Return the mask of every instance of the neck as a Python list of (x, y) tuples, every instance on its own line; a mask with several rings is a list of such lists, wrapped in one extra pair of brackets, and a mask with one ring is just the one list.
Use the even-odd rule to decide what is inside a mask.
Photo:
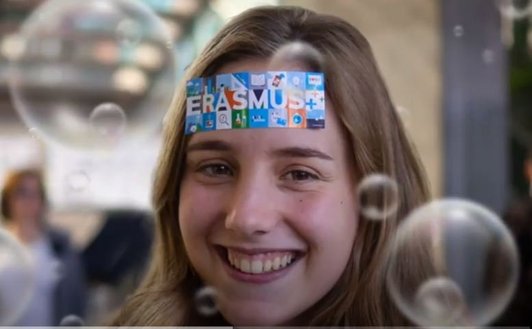
[(6, 228), (21, 242), (24, 244), (29, 244), (37, 240), (41, 237), (42, 231), (41, 227), (36, 223), (32, 223), (29, 221), (15, 220), (10, 223), (6, 224)]

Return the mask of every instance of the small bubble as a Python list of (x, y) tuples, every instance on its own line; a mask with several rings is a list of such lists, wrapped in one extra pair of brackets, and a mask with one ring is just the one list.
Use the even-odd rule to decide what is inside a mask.
[(483, 61), (487, 64), (490, 64), (494, 62), (495, 56), (495, 55), (493, 51), (489, 49), (485, 49), (482, 54)]
[(318, 50), (311, 45), (307, 43), (299, 41), (291, 42), (278, 49), (272, 57), (269, 65), (271, 70), (276, 70), (289, 64), (286, 63), (304, 64), (308, 65), (312, 70), (319, 71), (323, 70), (323, 56)]
[(202, 288), (196, 293), (195, 298), (195, 302), (197, 310), (200, 314), (207, 317), (215, 315), (218, 311), (216, 300), (217, 300), (217, 294), (214, 288), (208, 286)]
[(118, 137), (122, 135), (126, 127), (126, 116), (121, 107), (113, 103), (103, 103), (94, 109), (89, 118), (91, 128), (99, 135), (103, 137)]
[(420, 314), (424, 314), (428, 320), (426, 325), (454, 325), (459, 324), (463, 317), (466, 307), (463, 294), (460, 288), (455, 282), (448, 278), (444, 277), (436, 277), (428, 280), (421, 285), (415, 296), (414, 303)]
[(34, 127), (32, 129), (31, 127), (28, 131), (32, 138), (36, 140), (40, 140), (39, 133), (38, 129)]
[(459, 25), (456, 25), (453, 30), (455, 36), (458, 38), (462, 37), (464, 34), (464, 30), (463, 26)]
[(358, 194), (362, 216), (370, 220), (383, 220), (392, 215), (397, 211), (399, 205), (398, 196), (398, 187), (396, 182), (388, 176), (381, 174), (371, 174), (362, 180), (358, 188)]
[(76, 192), (81, 192), (88, 188), (90, 184), (90, 179), (88, 175), (84, 171), (80, 170), (79, 171), (75, 171), (68, 175), (67, 180), (68, 186), (71, 191)]
[(84, 324), (84, 322), (79, 316), (71, 314), (64, 317), (60, 322), (60, 326), (72, 327), (73, 326), (83, 326)]

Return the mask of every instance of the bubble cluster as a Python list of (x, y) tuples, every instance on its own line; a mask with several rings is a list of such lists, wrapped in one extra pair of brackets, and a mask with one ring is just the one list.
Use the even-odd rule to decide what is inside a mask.
[(510, 233), (496, 214), (479, 204), (461, 199), (443, 199), (431, 202), (413, 211), (399, 227), (391, 251), (389, 267), (386, 280), (388, 289), (394, 301), (399, 308), (410, 320), (422, 326), (480, 326), (488, 324), (495, 319), (505, 308), (512, 296), (517, 283), (519, 264), (516, 245)]
[(8, 81), (14, 105), (26, 125), (39, 131), (45, 141), (80, 150), (96, 150), (113, 146), (130, 145), (152, 136), (159, 131), (161, 121), (170, 104), (176, 85), (176, 60), (169, 32), (164, 23), (149, 7), (137, 0), (88, 0), (84, 1), (50, 0), (43, 3), (23, 24), (16, 38), (18, 42), (17, 52), (12, 54)]

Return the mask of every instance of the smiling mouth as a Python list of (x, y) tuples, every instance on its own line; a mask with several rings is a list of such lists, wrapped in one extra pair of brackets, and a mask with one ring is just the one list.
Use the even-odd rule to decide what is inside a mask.
[(253, 274), (257, 275), (261, 274), (277, 272), (292, 266), (302, 257), (303, 253), (296, 251), (292, 251), (288, 250), (284, 251), (272, 251), (257, 253), (245, 253), (241, 251), (221, 246), (217, 246), (217, 250), (221, 257), (227, 265), (240, 272), (248, 274)]

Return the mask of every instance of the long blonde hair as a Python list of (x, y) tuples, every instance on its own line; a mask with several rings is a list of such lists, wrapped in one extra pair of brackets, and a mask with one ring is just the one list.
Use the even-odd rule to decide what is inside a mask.
[(163, 326), (225, 324), (222, 317), (204, 318), (196, 313), (193, 301), (194, 292), (201, 286), (201, 280), (192, 268), (185, 251), (178, 222), (179, 189), (184, 167), (186, 139), (184, 135), (185, 105), (185, 81), (193, 77), (214, 75), (222, 65), (247, 58), (269, 58), (282, 46), (297, 40), (308, 43), (323, 55), (328, 100), (336, 111), (344, 130), (357, 178), (376, 172), (384, 173), (395, 179), (399, 187), (399, 209), (397, 214), (380, 223), (361, 220), (351, 259), (334, 288), (305, 314), (311, 314), (308, 325), (349, 325), (368, 326), (405, 324), (386, 293), (384, 281), (387, 248), (399, 221), (412, 209), (426, 200), (428, 194), (423, 171), (407, 138), (377, 67), (369, 43), (359, 31), (340, 18), (319, 14), (299, 7), (259, 7), (247, 11), (236, 17), (218, 33), (188, 70), (185, 78), (178, 88), (176, 98), (165, 120), (164, 143), (158, 164), (153, 199), (157, 220), (157, 243), (151, 268), (142, 286), (127, 302), (112, 324), (121, 325)]

